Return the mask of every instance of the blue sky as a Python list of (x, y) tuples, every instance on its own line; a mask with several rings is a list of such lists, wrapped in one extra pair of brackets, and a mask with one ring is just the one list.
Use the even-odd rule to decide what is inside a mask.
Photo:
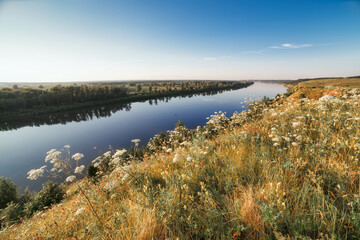
[(360, 75), (360, 1), (334, 0), (150, 0), (60, 0), (0, 0), (0, 82), (31, 81), (71, 81), (161, 79), (226, 79), (230, 80), (255, 79), (292, 79), (312, 77)]

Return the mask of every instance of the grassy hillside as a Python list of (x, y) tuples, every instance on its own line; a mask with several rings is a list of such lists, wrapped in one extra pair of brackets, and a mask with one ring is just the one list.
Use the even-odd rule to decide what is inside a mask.
[[(142, 158), (116, 151), (100, 156), (95, 163), (100, 170), (97, 183), (86, 178), (68, 187), (66, 199), (61, 203), (38, 213), (29, 219), (24, 219), (22, 223), (7, 227), (0, 232), (0, 239), (211, 239), (282, 239), (289, 238), (312, 239), (357, 239), (360, 234), (360, 99), (360, 90), (352, 87), (359, 85), (359, 80), (350, 79), (347, 85), (335, 83), (330, 80), (320, 80), (303, 82), (295, 86), (290, 96), (282, 95), (270, 100), (254, 103), (249, 110), (226, 118), (222, 112), (214, 114), (204, 128), (189, 130), (180, 124), (167, 137), (156, 135), (149, 144), (149, 153)], [(111, 171), (104, 173), (108, 161)]]

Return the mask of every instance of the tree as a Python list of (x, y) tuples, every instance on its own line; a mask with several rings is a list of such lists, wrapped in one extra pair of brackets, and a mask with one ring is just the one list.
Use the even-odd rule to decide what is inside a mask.
[(16, 185), (8, 178), (0, 177), (0, 209), (6, 208), (9, 202), (17, 202), (18, 198), (18, 189)]
[(136, 91), (139, 92), (143, 89), (142, 88), (140, 84), (137, 84), (136, 87)]

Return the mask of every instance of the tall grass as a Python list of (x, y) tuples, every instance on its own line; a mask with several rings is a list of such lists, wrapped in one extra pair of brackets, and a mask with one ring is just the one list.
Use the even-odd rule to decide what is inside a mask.
[[(158, 135), (148, 145), (149, 152), (140, 159), (130, 155), (114, 163), (113, 170), (107, 173), (99, 173), (98, 181), (90, 181), (86, 178), (76, 184), (80, 184), (85, 194), (81, 194), (74, 184), (69, 186), (66, 200), (50, 209), (38, 213), (33, 217), (0, 232), (0, 237), (6, 239), (65, 239), (69, 238), (86, 239), (275, 239), (289, 238), (310, 239), (357, 239), (360, 234), (360, 170), (359, 166), (360, 136), (360, 91), (352, 89), (322, 89), (312, 93), (315, 98), (306, 99), (300, 88), (289, 97), (282, 95), (272, 99), (252, 104), (250, 110), (227, 118), (222, 112), (211, 117), (206, 127), (190, 130), (180, 124), (166, 137)], [(84, 195), (90, 200), (93, 211)], [(111, 156), (102, 157), (112, 161)], [(93, 215), (94, 210), (100, 220)]]

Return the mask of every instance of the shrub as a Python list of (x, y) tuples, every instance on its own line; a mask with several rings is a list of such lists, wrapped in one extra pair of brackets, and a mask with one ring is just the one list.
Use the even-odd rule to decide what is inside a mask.
[(90, 164), (87, 168), (86, 172), (86, 176), (89, 178), (93, 178), (91, 179), (95, 178), (98, 171), (98, 168), (96, 167), (92, 164)]
[(7, 206), (7, 207), (1, 210), (0, 213), (0, 229), (5, 226), (11, 224), (12, 224), (18, 221), (20, 216), (22, 216), (23, 213), (22, 208), (19, 204), (12, 202), (10, 202)]
[(0, 209), (6, 208), (9, 202), (17, 202), (18, 200), (18, 190), (17, 186), (13, 183), (11, 179), (2, 177), (0, 177)]
[(34, 212), (40, 210), (44, 208), (60, 202), (63, 198), (65, 192), (62, 186), (61, 186), (57, 183), (51, 181), (47, 181), (43, 186), (42, 190), (38, 193), (35, 196), (32, 202), (29, 203), (25, 205), (27, 215), (31, 215)]

